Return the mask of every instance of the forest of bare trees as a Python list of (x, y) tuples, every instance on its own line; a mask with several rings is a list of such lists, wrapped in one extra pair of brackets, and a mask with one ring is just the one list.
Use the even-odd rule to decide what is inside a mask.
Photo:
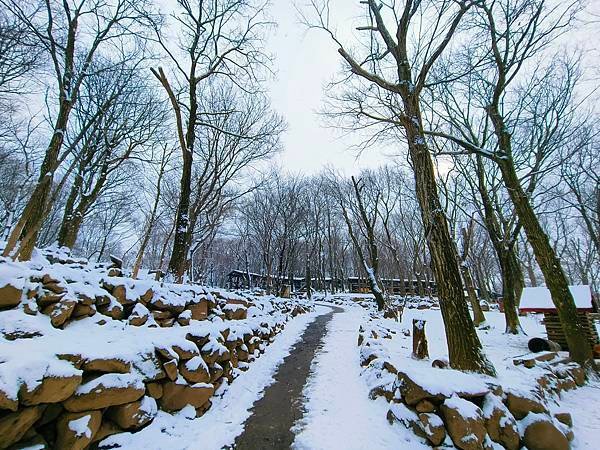
[(545, 284), (551, 292), (574, 360), (585, 363), (590, 360), (568, 285), (589, 284), (594, 292), (600, 291), (600, 124), (593, 106), (598, 84), (587, 75), (582, 56), (562, 48), (564, 34), (578, 26), (584, 3), (525, 0), (359, 1), (361, 25), (351, 33), (339, 33), (327, 0), (298, 1), (298, 18), (310, 33), (324, 33), (338, 49), (330, 57), (340, 63), (340, 72), (327, 88), (322, 122), (361, 137), (363, 154), (383, 143), (398, 152), (379, 168), (360, 171), (351, 176), (326, 167), (318, 174), (303, 175), (272, 161), (283, 148), (286, 121), (271, 105), (267, 83), (276, 74), (265, 42), (272, 27), (267, 0), (176, 0), (167, 7), (151, 0), (0, 0), (0, 211), (4, 258), (33, 259), (35, 247), (58, 245), (87, 258), (104, 261), (115, 254), (136, 277), (149, 272), (172, 281), (224, 285), (231, 269), (268, 276), (268, 291), (278, 294), (288, 278), (306, 276), (308, 292), (326, 289), (326, 278), (365, 277), (380, 309), (387, 307), (383, 278), (436, 281), (452, 367), (493, 374), (474, 329), (486, 322), (479, 300), (503, 299), (507, 333), (521, 333), (517, 309), (523, 287)]

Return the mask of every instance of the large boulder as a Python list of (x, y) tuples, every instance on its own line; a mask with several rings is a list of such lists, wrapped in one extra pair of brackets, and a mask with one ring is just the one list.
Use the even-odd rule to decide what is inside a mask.
[(523, 441), (528, 450), (569, 450), (570, 446), (567, 437), (554, 425), (549, 417), (544, 414), (530, 413), (521, 423), (521, 428), (523, 431)]
[(16, 306), (20, 303), (22, 295), (22, 290), (16, 287), (9, 284), (7, 284), (0, 288), (0, 308), (11, 308)]
[(200, 356), (196, 356), (191, 359), (182, 363), (179, 368), (180, 372), (185, 379), (190, 383), (206, 383), (210, 381), (210, 375), (209, 368)]
[(199, 383), (191, 385), (186, 384), (184, 380), (178, 378), (177, 382), (168, 382), (163, 385), (163, 395), (160, 400), (161, 408), (170, 411), (175, 411), (183, 409), (187, 404), (191, 405), (195, 408), (199, 408), (206, 404), (214, 393), (214, 388), (213, 384)]
[(153, 420), (157, 413), (157, 406), (156, 401), (151, 397), (145, 396), (141, 399), (134, 402), (109, 408), (105, 416), (115, 423), (121, 428), (127, 430), (139, 429)]
[(531, 412), (536, 413), (548, 413), (546, 406), (532, 393), (530, 395), (520, 394), (513, 392), (507, 392), (507, 407), (516, 419), (521, 420)]
[(73, 374), (68, 376), (45, 376), (37, 386), (31, 390), (28, 389), (26, 383), (22, 385), (19, 395), (22, 404), (30, 406), (45, 403), (57, 403), (65, 400), (71, 397), (81, 383), (82, 379), (81, 374)]
[(56, 448), (63, 449), (78, 450), (82, 450), (88, 447), (101, 426), (102, 416), (101, 411), (88, 411), (84, 412), (63, 414), (58, 420), (56, 426), (57, 437), (56, 444)]
[(487, 432), (485, 426), (485, 421), (481, 409), (471, 402), (457, 396), (453, 396), (443, 402), (440, 408), (448, 433), (456, 447), (463, 450), (482, 450)]
[(137, 400), (145, 394), (145, 386), (140, 378), (131, 374), (105, 374), (83, 384), (76, 390), (74, 395), (65, 401), (63, 405), (69, 412), (79, 412), (93, 410), (103, 409), (110, 406), (119, 405), (132, 402)]
[(33, 406), (24, 408), (16, 412), (7, 414), (0, 417), (0, 448), (6, 448), (19, 441), (25, 434), (41, 416), (44, 410), (44, 406)]
[(490, 393), (486, 397), (482, 408), (485, 420), (485, 425), (489, 436), (493, 441), (502, 444), (507, 450), (518, 450), (520, 439), (517, 422), (514, 417), (502, 402), (500, 398)]

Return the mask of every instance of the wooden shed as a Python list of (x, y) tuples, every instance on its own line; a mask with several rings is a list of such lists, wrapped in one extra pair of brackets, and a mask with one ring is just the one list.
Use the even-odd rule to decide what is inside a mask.
[[(529, 312), (540, 313), (544, 313), (544, 323), (546, 330), (548, 339), (558, 343), (564, 350), (568, 350), (566, 339), (560, 322), (556, 308), (551, 298), (550, 291), (545, 287), (528, 287), (523, 290), (519, 310), (524, 313)], [(596, 329), (592, 313), (593, 313), (592, 294), (589, 285), (576, 285), (569, 287), (574, 299), (580, 321), (583, 324), (586, 335), (591, 347), (599, 343), (598, 333)]]

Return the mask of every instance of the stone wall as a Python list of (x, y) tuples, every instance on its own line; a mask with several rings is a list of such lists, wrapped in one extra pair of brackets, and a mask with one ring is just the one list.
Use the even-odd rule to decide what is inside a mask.
[[(259, 306), (256, 299), (195, 286), (175, 285), (146, 280), (133, 280), (122, 276), (117, 267), (91, 265), (82, 260), (51, 262), (39, 266), (1, 261), (0, 271), (10, 274), (10, 281), (0, 288), (0, 314), (2, 339), (0, 343), (0, 448), (20, 448), (36, 444), (41, 448), (82, 449), (97, 445), (105, 437), (124, 431), (136, 431), (149, 424), (160, 409), (171, 412), (192, 405), (199, 417), (210, 408), (212, 396), (217, 395), (256, 359), (283, 329), (287, 320), (308, 310), (307, 304), (292, 300), (261, 300)], [(94, 356), (94, 348), (78, 348), (77, 343), (63, 343), (67, 351), (53, 346), (63, 336), (83, 336), (88, 344), (96, 338), (103, 357)], [(30, 359), (35, 367), (29, 375), (18, 355), (34, 347), (44, 358)], [(122, 352), (125, 343), (134, 350)], [(141, 341), (127, 343), (128, 336)], [(87, 330), (95, 336), (85, 336)]]
[[(391, 362), (383, 340), (393, 338), (395, 332), (386, 328), (379, 320), (373, 318), (359, 329), (358, 342), (363, 376), (370, 387), (370, 398), (384, 397), (390, 404), (387, 418), (390, 422), (410, 429), (426, 443), (435, 448), (458, 448), (464, 450), (489, 450), (503, 448), (514, 450), (525, 447), (530, 450), (568, 450), (573, 436), (571, 416), (567, 413), (551, 414), (549, 406), (560, 392), (576, 388), (585, 384), (585, 373), (581, 367), (550, 352), (524, 359), (515, 360), (513, 364), (541, 368), (543, 375), (537, 377), (532, 389), (524, 390), (509, 386), (501, 386), (501, 381), (494, 378), (460, 372), (445, 368), (424, 368), (419, 371), (396, 368)], [(445, 366), (443, 361), (433, 361), (438, 366)]]

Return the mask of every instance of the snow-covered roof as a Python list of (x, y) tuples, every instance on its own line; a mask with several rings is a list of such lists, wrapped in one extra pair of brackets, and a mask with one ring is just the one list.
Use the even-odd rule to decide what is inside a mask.
[[(551, 298), (550, 291), (545, 287), (528, 287), (523, 290), (519, 309), (522, 311), (540, 311), (555, 310), (556, 308)], [(577, 309), (584, 310), (592, 310), (591, 291), (589, 285), (573, 285), (575, 286), (568, 286), (574, 299)]]

